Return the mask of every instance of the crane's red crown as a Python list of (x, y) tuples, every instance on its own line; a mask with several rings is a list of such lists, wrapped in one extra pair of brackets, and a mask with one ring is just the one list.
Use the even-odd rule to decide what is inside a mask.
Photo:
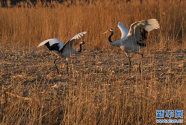
[(108, 30), (111, 32), (114, 30), (111, 28)]

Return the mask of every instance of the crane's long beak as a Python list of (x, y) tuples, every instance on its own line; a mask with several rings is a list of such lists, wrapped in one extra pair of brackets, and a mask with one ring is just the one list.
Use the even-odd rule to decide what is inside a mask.
[(103, 33), (104, 34), (105, 34), (109, 32), (108, 30)]

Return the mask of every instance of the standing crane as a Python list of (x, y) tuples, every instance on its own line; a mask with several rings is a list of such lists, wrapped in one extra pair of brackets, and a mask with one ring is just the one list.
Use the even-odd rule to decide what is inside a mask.
[[(51, 51), (54, 52), (58, 55), (63, 58), (66, 58), (67, 70), (67, 74), (68, 72), (68, 61), (71, 55), (74, 54), (80, 54), (82, 50), (82, 46), (84, 43), (84, 41), (79, 43), (80, 47), (80, 50), (78, 51), (73, 48), (73, 43), (77, 40), (84, 36), (86, 33), (87, 32), (82, 32), (77, 34), (69, 40), (66, 44), (64, 44), (58, 39), (54, 38), (46, 40), (40, 43), (38, 46), (39, 47), (44, 45), (48, 47), (47, 48)], [(59, 71), (57, 66), (56, 63), (57, 57), (54, 61), (54, 63), (58, 73), (59, 75)]]
[[(137, 51), (141, 49), (140, 48), (144, 47), (147, 45), (142, 41), (147, 39), (148, 32), (149, 32), (155, 29), (159, 29), (160, 26), (159, 25), (158, 21), (155, 19), (147, 19), (149, 20), (144, 20), (132, 23), (129, 30), (120, 22), (119, 21), (118, 26), (121, 32), (121, 39), (114, 41), (111, 40), (111, 36), (112, 37), (114, 33), (113, 29), (110, 29), (104, 33), (111, 32), (110, 36), (108, 37), (108, 41), (109, 41), (111, 45), (119, 47), (124, 51), (126, 56), (128, 57), (130, 66), (130, 70), (131, 70), (131, 66), (130, 53), (131, 52), (138, 54), (140, 54), (142, 58), (141, 59), (143, 58), (143, 54), (142, 54)], [(140, 73), (141, 73), (140, 63), (139, 65), (139, 69)]]

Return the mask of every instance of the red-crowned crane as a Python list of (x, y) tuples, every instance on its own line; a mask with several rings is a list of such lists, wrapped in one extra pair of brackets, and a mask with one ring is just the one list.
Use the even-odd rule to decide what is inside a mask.
[[(159, 25), (158, 21), (155, 19), (147, 19), (149, 20), (144, 20), (132, 23), (129, 30), (120, 22), (119, 21), (118, 26), (121, 32), (121, 39), (114, 41), (111, 40), (111, 36), (112, 37), (114, 33), (113, 29), (110, 29), (104, 33), (111, 32), (110, 37), (109, 35), (108, 39), (111, 45), (119, 47), (124, 51), (126, 56), (127, 56), (129, 60), (130, 68), (131, 70), (131, 66), (130, 53), (131, 52), (138, 54), (140, 54), (143, 59), (143, 54), (139, 53), (138, 50), (146, 45), (147, 44), (143, 43), (144, 42), (142, 41), (147, 39), (148, 32), (149, 32), (155, 29), (159, 29), (160, 26)], [(139, 65), (139, 70), (141, 73), (140, 63)]]
[[(82, 45), (84, 44), (84, 41), (79, 44), (80, 46), (80, 50), (78, 51), (73, 48), (73, 43), (76, 42), (74, 41), (79, 39), (86, 34), (86, 32), (82, 32), (77, 34), (69, 40), (66, 44), (64, 44), (58, 39), (54, 38), (46, 40), (42, 42), (37, 46), (39, 47), (45, 45), (49, 50), (54, 52), (58, 55), (63, 58), (66, 58), (67, 68), (67, 74), (68, 72), (68, 61), (71, 55), (73, 54), (77, 54), (81, 53), (82, 49)], [(55, 62), (56, 62), (57, 58), (56, 60), (55, 58), (54, 63), (58, 73), (59, 75), (59, 71)]]

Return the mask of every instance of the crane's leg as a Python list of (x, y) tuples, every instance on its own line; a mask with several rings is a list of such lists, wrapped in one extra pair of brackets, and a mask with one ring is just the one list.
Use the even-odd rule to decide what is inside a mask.
[(129, 61), (129, 67), (130, 65), (129, 69), (129, 72), (131, 72), (131, 62), (130, 57), (128, 57)]
[(58, 75), (59, 73), (59, 71), (57, 66), (55, 62), (56, 62), (57, 58), (56, 60), (55, 58), (54, 63), (57, 70)]
[(129, 54), (126, 50), (125, 52), (125, 55), (128, 57), (129, 61), (129, 73), (131, 70), (131, 64), (130, 53)]
[(66, 62), (67, 68), (67, 73), (69, 76), (69, 70), (68, 65), (68, 61)]
[(68, 77), (69, 75), (69, 71), (68, 62), (68, 58), (66, 58), (67, 71)]
[(143, 54), (139, 53), (137, 53), (141, 55), (141, 59), (139, 65), (139, 71), (141, 74), (141, 67), (143, 56)]

